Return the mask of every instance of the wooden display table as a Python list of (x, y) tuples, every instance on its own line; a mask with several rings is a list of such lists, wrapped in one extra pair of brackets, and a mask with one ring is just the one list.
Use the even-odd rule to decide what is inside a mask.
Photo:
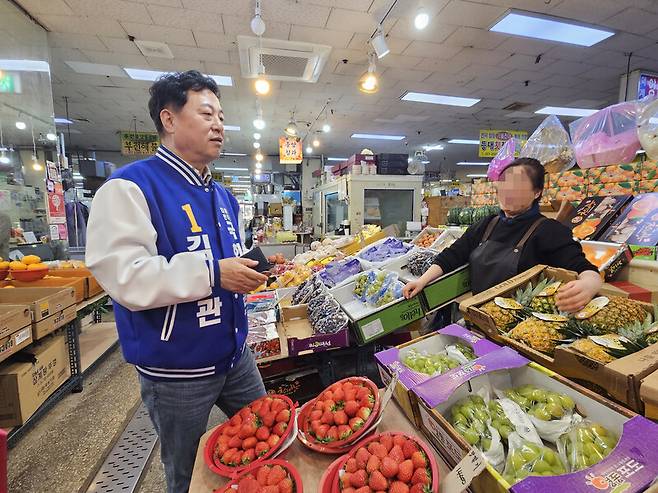
[[(329, 465), (336, 459), (339, 455), (327, 455), (314, 452), (304, 447), (299, 441), (297, 439), (286, 453), (284, 458), (295, 466), (299, 472), (303, 481), (304, 491), (313, 492), (319, 491), (319, 482), (322, 475)], [(384, 417), (378, 428), (378, 432), (391, 431), (399, 431), (417, 436), (427, 444), (434, 454), (439, 466), (440, 478), (445, 477), (449, 470), (442, 458), (435, 451), (421, 433), (409, 422), (395, 402), (391, 399), (384, 412)], [(199, 444), (189, 492), (194, 493), (211, 493), (216, 489), (226, 484), (226, 479), (214, 474), (205, 464), (203, 455), (206, 442), (214, 429), (202, 436)]]

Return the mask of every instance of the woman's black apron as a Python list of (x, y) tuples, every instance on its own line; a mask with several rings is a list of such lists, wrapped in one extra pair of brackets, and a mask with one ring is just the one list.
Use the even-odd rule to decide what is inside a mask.
[(501, 216), (495, 216), (489, 223), (479, 245), (473, 251), (470, 256), (470, 266), (471, 288), (473, 294), (477, 294), (505, 281), (518, 274), (518, 265), (524, 247), (541, 223), (548, 218), (541, 216), (533, 223), (518, 243), (513, 247), (489, 239)]

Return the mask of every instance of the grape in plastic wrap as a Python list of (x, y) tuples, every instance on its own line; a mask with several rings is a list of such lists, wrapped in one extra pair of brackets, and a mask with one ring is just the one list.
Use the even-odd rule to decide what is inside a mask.
[(575, 163), (575, 154), (570, 139), (569, 134), (560, 121), (555, 115), (550, 115), (543, 121), (530, 137), (520, 153), (520, 157), (527, 157), (537, 159), (544, 167), (546, 172), (551, 173), (557, 173), (570, 169)]
[(649, 159), (654, 160), (658, 160), (658, 98), (652, 97), (641, 100), (641, 109), (638, 118), (638, 134), (639, 140)]

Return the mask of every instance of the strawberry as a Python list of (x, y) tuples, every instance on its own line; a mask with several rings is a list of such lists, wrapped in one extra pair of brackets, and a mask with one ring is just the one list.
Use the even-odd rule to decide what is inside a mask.
[(285, 469), (279, 465), (272, 466), (272, 468), (268, 477), (267, 485), (277, 485), (287, 477), (287, 474)]
[(408, 441), (404, 444), (403, 449), (405, 459), (410, 459), (413, 455), (413, 454), (419, 450), (418, 445), (412, 440), (406, 440)]
[(259, 411), (258, 415), (261, 419), (262, 418), (266, 415), (271, 412), (271, 401), (265, 400), (262, 405)]
[(344, 411), (347, 415), (348, 417), (353, 418), (359, 410), (359, 406), (357, 402), (353, 400), (349, 400), (351, 401), (346, 401), (344, 407)]
[(405, 436), (403, 435), (394, 435), (393, 437), (393, 441), (394, 445), (398, 445), (401, 447), (403, 447), (407, 440)]
[(242, 439), (248, 438), (255, 435), (257, 428), (256, 423), (254, 422), (247, 422), (240, 427), (240, 430), (238, 434), (238, 437)]
[(345, 394), (344, 399), (346, 401), (356, 401), (356, 390), (352, 389), (348, 389), (350, 390), (345, 390), (344, 393)]
[(325, 406), (324, 405), (324, 401), (322, 400), (317, 400), (314, 405), (314, 410), (317, 410), (324, 411)]
[(338, 430), (336, 426), (331, 426), (328, 432), (327, 433), (327, 439), (329, 442), (333, 442), (338, 440)]
[(258, 490), (258, 493), (279, 493), (279, 489), (278, 485), (269, 485), (261, 487), (262, 488)]
[(262, 441), (257, 443), (255, 449), (257, 457), (260, 457), (268, 453), (270, 448), (267, 442), (266, 441)]
[[(380, 467), (380, 459), (375, 455), (371, 455), (371, 456), (368, 461), (366, 467), (366, 471), (370, 474), (371, 474), (376, 471), (379, 471)], [(372, 489), (381, 489), (379, 488), (375, 488), (371, 485)]]
[(255, 447), (259, 440), (255, 437), (249, 437), (242, 441), (242, 445), (241, 446), (243, 450), (247, 450)]
[(265, 426), (261, 426), (261, 427), (257, 429), (255, 437), (260, 441), (266, 441), (269, 437), (270, 433), (270, 429), (269, 428)]
[(351, 486), (358, 488), (357, 489), (362, 487), (366, 485), (368, 479), (366, 471), (363, 469), (358, 469), (355, 473), (351, 474), (350, 478), (350, 482)]
[(351, 481), (352, 473), (348, 472), (344, 472), (342, 476), (340, 476), (340, 482), (341, 488), (347, 488), (351, 487)]
[(353, 382), (347, 381), (342, 384), (342, 389), (345, 391), (352, 389), (354, 386)]
[(413, 484), (410, 489), (408, 493), (428, 493), (430, 490), (424, 485), (419, 483), (417, 484)]
[(350, 427), (354, 432), (358, 430), (363, 427), (364, 423), (364, 420), (358, 417), (357, 417), (350, 419), (349, 424)]
[(279, 412), (280, 411), (287, 408), (287, 407), (286, 403), (282, 400), (277, 398), (272, 401), (270, 409), (273, 411)]
[(372, 493), (372, 491), (369, 486), (366, 485), (366, 486), (359, 488), (356, 491), (355, 489), (355, 493)]
[(357, 399), (360, 400), (370, 397), (372, 395), (370, 390), (365, 387), (363, 387), (357, 390)]
[(240, 462), (245, 465), (250, 463), (256, 459), (256, 455), (255, 450), (254, 448), (248, 448), (250, 449), (244, 451), (242, 455), (241, 460)]
[(251, 405), (251, 410), (254, 414), (259, 415), (259, 412), (262, 407), (263, 403), (263, 400), (258, 400)]
[(342, 410), (340, 410), (335, 412), (333, 418), (336, 425), (346, 425), (348, 422), (348, 417), (346, 413)]
[(316, 420), (311, 422), (310, 428), (313, 433), (316, 433), (319, 426), (323, 425), (322, 424), (320, 420)]
[(273, 434), (268, 438), (267, 442), (271, 450), (272, 449), (277, 445), (280, 440), (280, 437), (277, 435)]
[(415, 470), (411, 480), (411, 484), (417, 484), (430, 485), (430, 478), (426, 468), (419, 468)]
[(258, 493), (260, 488), (258, 481), (253, 478), (245, 477), (240, 480), (238, 484), (238, 491), (241, 493)]
[(335, 402), (340, 402), (344, 400), (345, 396), (345, 393), (342, 388), (338, 388), (338, 389), (334, 391), (333, 396), (333, 400), (337, 401)]
[(266, 486), (267, 484), (267, 479), (268, 479), (271, 468), (270, 466), (263, 466), (258, 469), (258, 470), (256, 474), (256, 478), (258, 482), (261, 486)]
[(386, 490), (388, 485), (388, 481), (382, 474), (380, 471), (375, 471), (370, 474), (369, 480), (369, 485), (371, 489), (376, 491), (379, 490)]
[(269, 428), (273, 426), (275, 422), (276, 414), (278, 414), (274, 411), (270, 411), (270, 412), (263, 416), (262, 421), (263, 421), (263, 425)]
[(320, 420), (323, 414), (323, 411), (318, 410), (314, 410), (310, 413), (309, 418), (311, 421), (316, 420)]
[(375, 401), (369, 398), (361, 398), (363, 399), (358, 399), (357, 401), (360, 407), (365, 407), (371, 410), (372, 410)]
[(276, 416), (275, 421), (278, 423), (285, 422), (283, 423), (288, 423), (290, 419), (291, 415), (291, 414), (290, 410), (286, 409), (278, 412)]
[(409, 483), (413, 475), (413, 462), (410, 460), (406, 460), (399, 464), (399, 468), (397, 476), (399, 480), (405, 483)]
[(217, 443), (216, 445), (215, 452), (215, 456), (220, 457), (230, 448), (228, 444), (229, 443)]
[(328, 410), (323, 413), (321, 420), (322, 424), (326, 424), (330, 426), (334, 424), (334, 414), (330, 411)]
[(229, 448), (239, 448), (242, 446), (243, 440), (238, 436), (233, 436), (228, 443)]
[(330, 390), (326, 391), (322, 394), (322, 397), (325, 401), (330, 400), (334, 400), (334, 395), (332, 391)]
[(274, 427), (271, 432), (281, 437), (284, 435), (284, 434), (288, 426), (287, 422), (278, 422)]
[(353, 473), (354, 472), (358, 469), (357, 464), (357, 462), (355, 458), (351, 458), (349, 459), (348, 459), (345, 466), (345, 470), (349, 473)]
[(324, 411), (327, 412), (327, 411), (332, 412), (335, 410), (336, 406), (335, 401), (331, 400), (325, 400), (324, 403)]
[(241, 425), (238, 425), (234, 426), (227, 426), (223, 433), (231, 437), (236, 435), (238, 434), (241, 427)]
[(253, 414), (250, 409), (251, 408), (245, 407), (239, 411), (239, 413), (243, 421), (245, 421), (249, 416)]
[(391, 485), (389, 489), (389, 493), (409, 493), (410, 490), (408, 485), (404, 483), (399, 481), (394, 481)]
[(235, 414), (229, 421), (229, 424), (232, 426), (240, 426), (242, 423), (242, 418), (239, 414)]
[(371, 413), (371, 410), (367, 407), (361, 407), (357, 413), (357, 416), (365, 421), (367, 420)]
[(234, 458), (237, 452), (238, 454), (238, 449), (236, 448), (231, 448), (224, 453), (221, 458), (221, 462), (226, 465), (235, 465)]
[(329, 430), (330, 426), (326, 424), (322, 424), (317, 430), (315, 434), (318, 441), (325, 441), (327, 438), (327, 434)]
[(365, 469), (366, 466), (371, 454), (370, 454), (366, 448), (362, 447), (357, 450), (355, 456), (357, 463), (357, 467), (360, 469)]
[(350, 437), (353, 433), (349, 426), (345, 425), (342, 425), (338, 426), (338, 432), (339, 438), (340, 440), (344, 440)]
[(394, 445), (394, 446), (388, 454), (389, 457), (393, 459), (399, 464), (401, 463), (405, 460), (405, 456), (402, 448), (398, 445)]
[(425, 469), (427, 466), (427, 462), (426, 457), (424, 453), (419, 451), (417, 451), (412, 454), (411, 459), (414, 465), (415, 470), (416, 469), (421, 468)]
[(388, 451), (389, 453), (393, 446), (393, 439), (391, 435), (387, 434), (382, 434), (384, 435), (381, 435), (379, 440), (382, 445), (387, 449), (387, 453)]
[(357, 491), (354, 488), (350, 487), (348, 488), (343, 488), (341, 491), (341, 493), (354, 493)]
[(383, 475), (387, 478), (394, 478), (398, 473), (399, 467), (397, 462), (393, 459), (389, 457), (385, 457), (381, 462), (381, 466), (380, 469)]
[(368, 446), (368, 450), (371, 454), (375, 455), (380, 459), (382, 459), (387, 456), (387, 452), (385, 448), (381, 443), (377, 442), (371, 442)]
[(280, 483), (279, 484), (279, 493), (293, 493), (293, 483), (291, 479), (287, 477)]

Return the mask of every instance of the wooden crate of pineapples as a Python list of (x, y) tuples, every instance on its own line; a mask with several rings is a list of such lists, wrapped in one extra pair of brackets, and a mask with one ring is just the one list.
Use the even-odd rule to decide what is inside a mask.
[(644, 412), (639, 393), (641, 380), (658, 369), (658, 338), (658, 312), (653, 305), (618, 296), (597, 297), (587, 309), (576, 315), (559, 313), (555, 304), (555, 294), (561, 285), (578, 278), (575, 272), (539, 265), (461, 303), (460, 308), (466, 319), (483, 331), (490, 339), (512, 347), (529, 358), (566, 377), (584, 384), (595, 391), (606, 394), (636, 412)]

